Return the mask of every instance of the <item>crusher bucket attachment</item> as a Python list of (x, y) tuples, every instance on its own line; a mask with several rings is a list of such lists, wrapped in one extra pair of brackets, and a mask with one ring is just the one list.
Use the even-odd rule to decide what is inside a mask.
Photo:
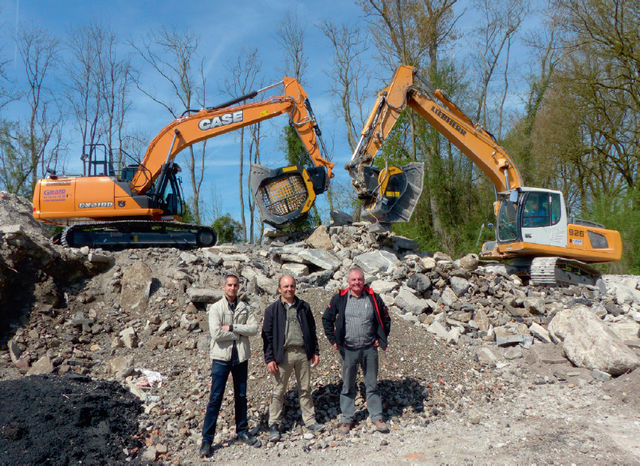
[(370, 166), (363, 167), (363, 173), (369, 200), (368, 205), (365, 205), (368, 215), (383, 224), (409, 221), (423, 189), (424, 169), (424, 163), (414, 162), (400, 168), (395, 166), (382, 169)]
[(250, 171), (250, 186), (251, 192), (258, 207), (263, 221), (277, 228), (283, 227), (305, 217), (314, 203), (316, 196), (326, 190), (328, 181), (327, 173), (324, 167), (303, 168), (296, 166), (292, 166), (276, 169), (270, 169), (261, 165), (251, 164)]

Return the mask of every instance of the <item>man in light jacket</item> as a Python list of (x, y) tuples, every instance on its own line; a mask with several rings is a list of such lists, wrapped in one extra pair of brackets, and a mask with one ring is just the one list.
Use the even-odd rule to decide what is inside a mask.
[(211, 336), (210, 350), (212, 383), (210, 396), (203, 427), (200, 457), (211, 457), (216, 424), (224, 394), (227, 379), (230, 372), (233, 377), (236, 430), (238, 439), (244, 443), (256, 447), (260, 446), (259, 440), (248, 434), (247, 407), (247, 394), (248, 360), (251, 353), (248, 337), (258, 334), (258, 324), (247, 304), (238, 299), (239, 281), (237, 275), (229, 274), (225, 277), (223, 286), (224, 298), (209, 306), (208, 312), (209, 328)]

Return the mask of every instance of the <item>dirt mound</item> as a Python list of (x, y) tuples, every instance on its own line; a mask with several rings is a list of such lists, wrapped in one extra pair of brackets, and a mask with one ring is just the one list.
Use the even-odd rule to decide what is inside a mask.
[(33, 218), (33, 209), (31, 203), (27, 200), (14, 194), (6, 192), (0, 192), (0, 225), (21, 225), (22, 229), (35, 241), (47, 242), (47, 232), (45, 227)]
[(47, 375), (0, 381), (0, 464), (66, 464), (80, 462), (90, 464), (110, 464), (130, 461), (136, 457), (140, 444), (134, 436), (138, 427), (136, 419), (142, 410), (140, 401), (117, 382), (95, 381), (87, 377), (75, 375)]
[(31, 312), (44, 312), (53, 307), (64, 306), (64, 295), (72, 291), (68, 287), (92, 276), (108, 267), (106, 262), (98, 263), (87, 254), (77, 251), (70, 251), (51, 244), (47, 235), (47, 229), (35, 220), (32, 215), (32, 207), (29, 201), (10, 193), (0, 192), (0, 347), (11, 338), (16, 329), (27, 323)]

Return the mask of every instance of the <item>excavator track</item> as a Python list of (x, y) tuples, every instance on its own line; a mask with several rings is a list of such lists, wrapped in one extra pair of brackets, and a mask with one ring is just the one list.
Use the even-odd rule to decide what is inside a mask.
[(530, 283), (534, 285), (558, 286), (577, 285), (595, 285), (601, 273), (596, 269), (580, 261), (558, 257), (536, 257), (531, 261), (530, 272)]
[(77, 248), (87, 246), (92, 248), (113, 249), (121, 249), (145, 247), (165, 247), (188, 248), (206, 247), (215, 245), (217, 240), (217, 234), (214, 229), (209, 227), (178, 222), (131, 220), (101, 222), (72, 225), (63, 231), (60, 238), (60, 243), (64, 246)]

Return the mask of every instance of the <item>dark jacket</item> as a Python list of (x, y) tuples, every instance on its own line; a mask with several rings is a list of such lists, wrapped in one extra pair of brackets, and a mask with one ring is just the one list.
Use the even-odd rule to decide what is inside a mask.
[[(345, 316), (344, 312), (346, 307), (348, 297), (349, 289), (343, 289), (332, 298), (329, 305), (325, 311), (322, 320), (325, 333), (330, 343), (335, 344), (340, 348), (344, 348), (345, 330)], [(386, 306), (378, 294), (374, 292), (371, 288), (365, 286), (363, 292), (371, 298), (375, 313), (375, 327), (376, 335), (380, 348), (386, 350), (388, 343), (387, 337), (390, 331), (391, 321)]]
[[(280, 298), (266, 308), (264, 318), (262, 330), (262, 334), (265, 362), (267, 363), (274, 361), (278, 364), (282, 364), (284, 357), (284, 349), (286, 326), (286, 310), (281, 300)], [(297, 313), (297, 317), (301, 327), (306, 355), (310, 359), (315, 355), (319, 355), (319, 347), (317, 338), (315, 321), (312, 312), (308, 303), (296, 297), (294, 303)]]

